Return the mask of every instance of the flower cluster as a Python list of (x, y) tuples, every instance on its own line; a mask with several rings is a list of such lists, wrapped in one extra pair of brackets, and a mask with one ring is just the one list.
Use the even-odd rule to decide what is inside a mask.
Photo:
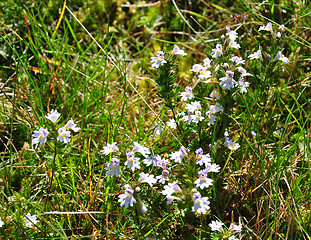
[(218, 235), (224, 236), (223, 237), (223, 238), (231, 240), (238, 240), (241, 238), (237, 238), (235, 234), (237, 234), (241, 232), (242, 230), (242, 225), (240, 222), (239, 225), (238, 225), (234, 223), (231, 223), (228, 229), (224, 229), (223, 226), (225, 225), (221, 222), (217, 220), (216, 221), (212, 221), (209, 225), (210, 228), (213, 233), (214, 238), (215, 237)]
[[(72, 118), (66, 124), (58, 129), (58, 133), (57, 140), (61, 142), (68, 143), (70, 140), (71, 134), (70, 130), (77, 132), (80, 128), (77, 127)], [(46, 128), (40, 127), (39, 129), (34, 131), (32, 142), (34, 144), (38, 144), (39, 142), (41, 146), (43, 144), (47, 141), (47, 137), (50, 133)], [(58, 120), (61, 115), (57, 110), (52, 110), (51, 112), (46, 115), (46, 118), (50, 120), (53, 124), (56, 124)]]

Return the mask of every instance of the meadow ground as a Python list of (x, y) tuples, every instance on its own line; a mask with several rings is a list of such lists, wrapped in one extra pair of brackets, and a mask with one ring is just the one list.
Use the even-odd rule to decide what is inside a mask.
[(310, 132), (311, 14), (310, 1), (297, 0), (249, 1), (189, 1), (166, 0), (162, 1), (88, 0), (53, 1), (9, 0), (0, 2), (0, 239), (254, 239), (311, 239), (311, 191)]

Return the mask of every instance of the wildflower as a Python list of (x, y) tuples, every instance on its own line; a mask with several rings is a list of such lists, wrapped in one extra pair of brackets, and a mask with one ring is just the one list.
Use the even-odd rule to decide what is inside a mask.
[(224, 144), (224, 145), (230, 149), (231, 150), (235, 150), (239, 148), (240, 147), (239, 143), (237, 143), (227, 138), (226, 139), (226, 140)]
[(167, 183), (169, 184), (164, 186), (164, 191), (163, 189), (162, 194), (168, 196), (166, 195), (171, 195), (176, 192), (179, 193), (177, 192), (181, 192), (181, 188), (178, 186), (177, 181), (175, 181), (171, 183)]
[(32, 215), (29, 213), (28, 212), (24, 218), (25, 222), (25, 224), (26, 226), (32, 228), (30, 227), (34, 227), (32, 226), (38, 223), (38, 221), (36, 215)]
[(169, 181), (168, 174), (169, 176), (169, 171), (167, 169), (163, 169), (162, 174), (156, 177), (157, 180), (158, 178), (158, 182), (163, 184), (166, 182), (164, 181)]
[[(209, 70), (208, 71), (206, 67), (203, 67), (199, 73), (198, 79), (200, 80), (198, 81), (205, 81), (203, 80), (207, 79), (211, 77), (211, 72)], [(209, 82), (209, 80), (206, 80), (205, 83)]]
[(34, 144), (41, 143), (39, 144), (44, 144), (46, 141), (47, 136), (49, 133), (47, 130), (41, 127), (40, 127), (38, 131), (35, 130), (33, 135), (31, 136), (33, 137), (32, 142)]
[(147, 212), (147, 208), (145, 204), (144, 204), (139, 196), (138, 195), (138, 199), (140, 206), (140, 211), (143, 215), (144, 214)]
[(4, 224), (4, 223), (0, 218), (0, 229)]
[(185, 87), (185, 92), (181, 92), (180, 97), (181, 95), (181, 101), (186, 101), (193, 98), (194, 96), (192, 92), (192, 87), (188, 86)]
[(104, 155), (108, 155), (110, 153), (119, 151), (118, 147), (117, 146), (116, 142), (114, 142), (111, 144), (107, 143), (107, 146), (104, 146), (102, 151), (100, 152), (103, 153)]
[(288, 63), (289, 61), (289, 59), (282, 54), (281, 51), (278, 51), (276, 55), (275, 59), (280, 60), (284, 63)]
[(157, 53), (157, 57), (151, 57), (151, 63), (153, 63), (152, 66), (154, 68), (158, 68), (160, 66), (165, 64), (166, 63), (168, 62), (164, 59), (164, 52), (162, 51), (158, 51)]
[(235, 68), (237, 69), (236, 70), (240, 72), (242, 77), (249, 76), (253, 76), (253, 75), (247, 72), (243, 67), (239, 66)]
[(208, 164), (211, 163), (211, 159), (209, 154), (205, 155), (202, 153), (204, 153), (202, 148), (201, 147), (197, 149), (196, 148), (196, 152), (195, 150), (197, 161), (195, 162), (201, 166), (204, 164)]
[(107, 165), (107, 167), (105, 167), (105, 170), (109, 170), (106, 172), (106, 176), (110, 175), (112, 178), (115, 174), (117, 178), (122, 172), (119, 165), (120, 164), (120, 160), (116, 158), (112, 158), (110, 163), (106, 163)]
[(212, 59), (211, 61), (208, 57), (204, 59), (203, 62), (204, 63), (203, 66), (207, 68), (207, 69), (211, 67), (211, 65)]
[(68, 131), (63, 127), (58, 130), (59, 136), (58, 134), (57, 140), (59, 140), (61, 142), (68, 143), (70, 141), (70, 137), (71, 135), (70, 131)]
[(206, 112), (207, 117), (209, 121), (208, 124), (209, 126), (214, 124), (217, 118), (217, 117), (213, 115), (211, 111), (207, 111), (209, 112)]
[(65, 126), (65, 129), (68, 129), (66, 130), (70, 129), (74, 131), (75, 132), (76, 132), (81, 128), (77, 127), (76, 126), (76, 125), (73, 120), (72, 117), (67, 123)]
[(195, 73), (199, 73), (203, 68), (204, 67), (200, 64), (195, 64), (191, 67), (193, 68), (189, 71), (193, 71)]
[(229, 228), (230, 231), (234, 231), (238, 232), (242, 231), (242, 224), (236, 225), (235, 223), (231, 223), (229, 227)]
[(247, 87), (249, 86), (249, 82), (245, 82), (243, 77), (242, 77), (238, 80), (238, 84), (240, 88), (241, 93), (246, 93), (247, 91)]
[(241, 57), (235, 56), (233, 56), (230, 60), (237, 65), (240, 64), (245, 64), (245, 59), (244, 61)]
[(174, 119), (170, 119), (166, 124), (167, 124), (167, 126), (173, 129), (176, 129), (177, 125)]
[(176, 200), (180, 201), (181, 199), (177, 197), (171, 195), (167, 195), (166, 197), (167, 201), (167, 205), (169, 205), (174, 201), (172, 200)]
[(213, 164), (209, 163), (207, 163), (206, 165), (205, 163), (205, 168), (206, 166), (205, 171), (208, 172), (219, 172), (220, 170), (220, 166), (214, 163)]
[(254, 52), (254, 53), (249, 55), (248, 58), (250, 58), (250, 60), (257, 59), (262, 59), (262, 54), (260, 48), (258, 51)]
[(153, 188), (153, 184), (157, 182), (157, 181), (153, 174), (145, 173), (142, 172), (138, 175), (140, 176), (138, 180), (141, 184), (142, 183), (144, 182), (149, 184), (151, 188), (152, 186)]
[(127, 162), (126, 160), (125, 165), (129, 167), (132, 171), (135, 171), (136, 167), (138, 169), (140, 169), (139, 162), (140, 158), (135, 157), (134, 152), (130, 151), (132, 152), (127, 152), (126, 154), (127, 158)]
[(154, 135), (156, 138), (160, 135), (163, 130), (163, 127), (161, 126), (162, 125), (157, 123), (155, 128), (154, 129)]
[(183, 51), (185, 50), (182, 50), (176, 45), (175, 44), (172, 52), (172, 55), (180, 55), (185, 56), (188, 54)]
[(133, 196), (134, 190), (130, 188), (126, 188), (125, 191), (125, 193), (118, 196), (119, 198), (118, 202), (120, 202), (120, 206), (124, 206), (126, 208), (130, 207), (129, 206), (133, 207), (133, 204), (136, 203), (136, 199)]
[(141, 145), (137, 142), (134, 142), (134, 145), (132, 150), (133, 152), (137, 152), (141, 153), (144, 157), (146, 157), (151, 153), (149, 148), (145, 147), (146, 146)]
[(157, 163), (157, 167), (162, 167), (160, 168), (166, 169), (166, 167), (169, 162), (167, 159), (159, 157)]
[(186, 148), (182, 146), (179, 151), (177, 151), (173, 153), (172, 153), (169, 155), (171, 160), (173, 160), (177, 163), (181, 163), (181, 162), (183, 159), (187, 154), (187, 150)]
[(61, 114), (56, 110), (51, 110), (51, 112), (47, 114), (46, 118), (53, 122), (53, 123), (57, 123), (56, 122), (60, 116)]
[(199, 214), (206, 214), (206, 211), (210, 209), (209, 204), (211, 203), (208, 201), (208, 197), (201, 197), (201, 196), (200, 192), (195, 192), (192, 197), (194, 202), (194, 207), (193, 205), (192, 210), (198, 213)]
[(189, 111), (187, 112), (193, 113), (198, 110), (201, 110), (201, 106), (200, 101), (195, 101), (193, 102), (185, 105), (187, 106), (185, 108)]
[(240, 240), (237, 238), (233, 235), (229, 237), (228, 240)]
[(234, 87), (237, 83), (233, 78), (234, 73), (231, 71), (226, 71), (226, 76), (219, 79), (221, 80), (220, 85), (221, 85), (223, 89), (227, 89), (226, 88), (229, 90)]
[(218, 104), (216, 105), (210, 105), (210, 110), (209, 110), (212, 114), (216, 114), (215, 113), (223, 111), (223, 108)]
[(222, 231), (223, 229), (223, 227), (221, 226), (225, 225), (221, 222), (217, 220), (218, 221), (212, 221), (209, 225), (209, 226), (211, 229), (211, 231)]
[(208, 187), (213, 185), (213, 180), (209, 178), (207, 178), (207, 171), (205, 170), (201, 170), (197, 173), (199, 174), (199, 178), (194, 182), (196, 185), (196, 187), (200, 187), (201, 189), (205, 188), (209, 188)]
[(236, 49), (240, 49), (241, 47), (239, 43), (238, 45), (238, 43), (234, 41), (230, 41), (228, 45), (230, 47)]
[(273, 32), (272, 25), (272, 23), (270, 22), (265, 26), (260, 26), (259, 30), (257, 31), (263, 31), (261, 30)]
[(191, 118), (192, 122), (197, 123), (198, 123), (204, 119), (205, 118), (201, 115), (201, 111), (197, 110), (198, 111), (195, 111), (194, 115), (191, 115)]
[(216, 99), (220, 99), (220, 96), (218, 91), (217, 90), (213, 90), (210, 95), (211, 98)]
[(226, 28), (227, 32), (226, 35), (227, 35), (230, 41), (235, 41), (237, 39), (238, 35), (238, 33), (236, 31), (232, 30), (228, 27)]
[(215, 49), (212, 49), (212, 58), (217, 58), (222, 55), (223, 55), (222, 46), (221, 44), (217, 44)]

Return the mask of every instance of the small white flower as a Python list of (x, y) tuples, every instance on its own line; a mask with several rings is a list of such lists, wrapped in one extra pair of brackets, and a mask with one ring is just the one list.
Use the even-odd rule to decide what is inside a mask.
[(134, 152), (127, 152), (126, 154), (127, 158), (127, 162), (126, 160), (125, 165), (131, 169), (133, 171), (135, 171), (135, 169), (140, 169), (140, 165), (139, 165), (140, 163), (139, 162), (140, 158), (135, 157)]
[(201, 189), (206, 188), (207, 188), (213, 185), (213, 180), (209, 178), (207, 178), (207, 171), (205, 170), (201, 170), (197, 173), (199, 174), (199, 178), (194, 182), (196, 185), (196, 187), (200, 187)]
[(230, 236), (228, 240), (238, 240), (240, 239), (236, 238), (233, 234), (232, 236)]
[(240, 147), (239, 143), (237, 143), (233, 141), (228, 138), (226, 138), (226, 140), (224, 144), (226, 147), (227, 147), (231, 150), (236, 150)]
[(0, 229), (3, 225), (4, 227), (4, 222), (0, 219)]
[(212, 221), (209, 225), (209, 226), (211, 229), (211, 231), (222, 231), (223, 229), (223, 227), (221, 226), (225, 225), (221, 222), (217, 220), (218, 221)]
[(142, 154), (145, 158), (151, 153), (149, 148), (145, 147), (146, 146), (141, 145), (137, 142), (134, 142), (134, 145), (132, 151), (134, 152), (138, 152)]
[(61, 142), (68, 143), (70, 141), (70, 137), (71, 135), (70, 131), (66, 130), (65, 127), (63, 127), (58, 130), (59, 136), (58, 134), (57, 140), (59, 140)]
[(176, 200), (180, 201), (181, 199), (177, 197), (171, 195), (167, 195), (166, 197), (167, 201), (167, 205), (169, 205), (174, 201), (172, 200)]
[(236, 31), (232, 30), (228, 27), (226, 28), (227, 32), (226, 35), (227, 35), (230, 41), (235, 41), (237, 39), (238, 35), (238, 33)]
[(47, 136), (50, 133), (47, 130), (41, 127), (40, 127), (38, 131), (35, 130), (33, 135), (31, 136), (33, 137), (32, 142), (34, 144), (41, 143), (39, 144), (44, 144), (46, 142)]
[(198, 110), (201, 110), (202, 107), (201, 106), (200, 101), (195, 101), (193, 102), (185, 105), (187, 106), (185, 108), (189, 111), (187, 112), (193, 113)]
[(170, 154), (169, 156), (171, 160), (173, 160), (177, 163), (181, 163), (183, 159), (187, 154), (187, 150), (188, 151), (185, 147), (182, 146), (180, 149), (180, 150)]
[(209, 164), (205, 164), (205, 168), (206, 166), (205, 170), (208, 172), (219, 172), (220, 170), (220, 166), (214, 163), (213, 164), (207, 163)]
[(249, 55), (248, 58), (250, 58), (250, 60), (257, 59), (262, 59), (262, 54), (260, 48), (258, 51), (254, 52), (254, 53)]
[(239, 66), (235, 68), (237, 69), (236, 70), (240, 72), (242, 77), (249, 76), (253, 76), (253, 75), (247, 72), (243, 67)]
[(180, 97), (181, 95), (181, 101), (186, 101), (193, 98), (194, 96), (192, 92), (192, 87), (188, 86), (185, 87), (185, 92), (181, 92)]
[(210, 204), (209, 200), (208, 202), (208, 197), (201, 197), (201, 196), (200, 192), (195, 192), (192, 197), (194, 202), (194, 206), (192, 207), (192, 211), (193, 211), (199, 214), (205, 214), (208, 212), (206, 211), (210, 209), (209, 203)]
[(162, 51), (158, 51), (157, 53), (157, 57), (151, 57), (151, 63), (153, 63), (152, 66), (153, 68), (157, 68), (166, 63), (168, 62), (164, 59), (164, 52)]
[(117, 146), (116, 142), (114, 142), (111, 144), (107, 143), (107, 146), (104, 146), (102, 151), (100, 152), (103, 153), (104, 155), (108, 155), (110, 153), (119, 151), (118, 147)]
[(138, 195), (138, 199), (140, 206), (140, 211), (143, 215), (144, 214), (147, 212), (147, 208), (145, 204), (144, 204), (139, 196)]
[(259, 30), (257, 31), (263, 31), (261, 30), (273, 32), (272, 25), (272, 23), (270, 22), (265, 26), (260, 26)]
[(169, 184), (164, 186), (164, 191), (163, 189), (162, 194), (168, 196), (166, 195), (171, 195), (176, 192), (179, 193), (177, 192), (181, 192), (181, 188), (178, 186), (177, 181), (175, 181), (171, 183), (167, 183)]
[(233, 56), (230, 60), (237, 65), (240, 64), (245, 64), (245, 59), (244, 61), (241, 57), (235, 56)]
[(30, 227), (34, 227), (32, 226), (38, 223), (38, 221), (36, 215), (32, 215), (29, 213), (28, 212), (24, 218), (25, 222), (25, 224), (26, 226), (32, 228)]
[(223, 111), (223, 107), (222, 107), (218, 104), (214, 105), (210, 105), (209, 112), (210, 110), (211, 114), (213, 114)]
[(81, 128), (77, 127), (72, 118), (67, 122), (67, 124), (65, 126), (66, 129), (70, 129), (74, 131), (75, 132), (76, 132)]
[(203, 67), (199, 73), (198, 79), (200, 80), (198, 81), (204, 81), (206, 83), (210, 81), (211, 80), (205, 80), (208, 79), (211, 77), (211, 72), (209, 70), (208, 71), (206, 67)]
[(234, 73), (231, 71), (227, 71), (226, 74), (226, 76), (219, 79), (220, 81), (221, 79), (220, 85), (221, 85), (223, 89), (227, 89), (226, 88), (229, 90), (234, 87), (235, 87), (237, 83), (233, 78)]
[(57, 123), (56, 122), (60, 116), (61, 114), (56, 110), (51, 110), (51, 112), (47, 114), (46, 118), (53, 122), (53, 123)]
[(192, 122), (197, 123), (198, 123), (204, 119), (205, 118), (201, 115), (201, 111), (198, 110), (194, 112), (194, 115), (191, 115), (191, 118)]
[(235, 223), (231, 223), (229, 227), (229, 228), (230, 231), (234, 231), (238, 232), (242, 231), (242, 224), (236, 225)]
[(105, 170), (109, 170), (106, 172), (106, 176), (110, 175), (112, 178), (115, 174), (117, 178), (122, 172), (120, 168), (120, 160), (116, 158), (112, 158), (110, 163), (106, 163), (107, 165), (107, 167), (105, 167)]
[(240, 44), (234, 41), (230, 41), (228, 46), (235, 49), (240, 49), (241, 48)]
[(238, 80), (238, 84), (240, 88), (241, 93), (246, 93), (247, 91), (247, 87), (249, 86), (249, 82), (245, 82), (243, 77), (242, 77)]
[(140, 176), (138, 180), (138, 182), (142, 183), (144, 182), (149, 184), (151, 188), (152, 186), (153, 188), (153, 184), (157, 182), (157, 180), (154, 176), (153, 174), (145, 173), (142, 172), (138, 175)]
[(167, 126), (173, 129), (176, 129), (177, 125), (174, 119), (170, 119), (166, 124), (167, 124)]
[(204, 63), (203, 66), (207, 68), (207, 69), (211, 67), (211, 65), (212, 59), (211, 61), (208, 57), (204, 59), (203, 62)]
[(288, 63), (289, 61), (289, 59), (282, 54), (281, 51), (278, 51), (276, 55), (275, 59), (280, 60), (284, 63)]
[(122, 207), (123, 205), (125, 208), (132, 207), (133, 207), (133, 204), (136, 203), (136, 199), (133, 196), (134, 190), (130, 188), (127, 188), (125, 191), (125, 193), (118, 196), (119, 198), (118, 202), (120, 202), (120, 206)]
[(169, 176), (169, 171), (167, 169), (163, 169), (162, 174), (156, 177), (157, 180), (158, 178), (158, 182), (162, 184), (163, 184), (167, 181), (169, 181), (168, 174)]
[(180, 55), (185, 56), (188, 54), (183, 51), (185, 50), (182, 50), (176, 45), (175, 44), (172, 52), (172, 55)]
[(220, 99), (220, 96), (218, 91), (217, 90), (213, 90), (210, 95), (211, 98), (216, 99)]
[(195, 64), (191, 67), (193, 68), (189, 71), (193, 71), (195, 73), (199, 73), (203, 68), (204, 67), (200, 64)]
[(222, 46), (221, 44), (217, 44), (215, 49), (212, 49), (212, 58), (217, 58), (222, 55), (223, 55)]

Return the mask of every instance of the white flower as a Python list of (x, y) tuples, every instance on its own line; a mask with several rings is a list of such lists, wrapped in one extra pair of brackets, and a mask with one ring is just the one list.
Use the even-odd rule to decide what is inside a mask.
[(221, 79), (220, 85), (221, 85), (223, 89), (227, 89), (226, 88), (229, 90), (234, 87), (235, 87), (237, 83), (233, 78), (234, 73), (231, 71), (227, 71), (226, 74), (226, 76), (219, 79), (220, 81)]
[(211, 61), (208, 57), (204, 59), (203, 62), (204, 63), (203, 66), (207, 68), (207, 69), (211, 67), (211, 65), (212, 59)]
[(180, 97), (181, 95), (181, 101), (186, 101), (193, 98), (194, 96), (192, 92), (192, 87), (188, 86), (185, 87), (185, 92), (181, 92)]
[(289, 61), (289, 59), (282, 54), (281, 51), (278, 51), (276, 55), (275, 59), (280, 60), (284, 63), (288, 63)]
[(200, 64), (195, 64), (191, 67), (193, 68), (189, 71), (193, 71), (195, 73), (199, 73), (203, 68), (204, 67)]
[(129, 167), (132, 171), (135, 171), (135, 169), (140, 169), (139, 162), (140, 158), (135, 157), (134, 152), (127, 152), (126, 154), (127, 158), (127, 162), (126, 160), (125, 165)]
[(139, 196), (138, 195), (138, 199), (140, 206), (140, 211), (143, 215), (144, 214), (147, 212), (147, 208), (145, 204), (144, 204)]
[(170, 154), (169, 156), (171, 160), (173, 160), (177, 163), (181, 163), (183, 159), (187, 154), (187, 150), (186, 148), (182, 146), (180, 149), (180, 150)]
[(65, 126), (66, 129), (70, 129), (74, 131), (75, 132), (76, 132), (81, 128), (77, 127), (76, 126), (76, 125), (73, 120), (72, 117), (67, 123)]
[(167, 195), (166, 197), (167, 201), (167, 205), (169, 205), (174, 201), (172, 200), (176, 200), (180, 201), (181, 199), (177, 197), (171, 195)]
[(134, 145), (132, 150), (133, 152), (137, 152), (141, 153), (144, 157), (146, 157), (151, 153), (149, 148), (145, 147), (146, 146), (141, 145), (137, 142), (134, 142)]
[(170, 119), (166, 124), (167, 124), (167, 126), (173, 129), (176, 129), (177, 125), (174, 119)]
[(220, 170), (220, 166), (214, 163), (213, 164), (209, 163), (207, 163), (206, 165), (205, 163), (205, 168), (206, 166), (205, 171), (208, 172), (219, 172)]
[(206, 165), (211, 163), (211, 159), (209, 154), (204, 155), (203, 153), (204, 153), (202, 148), (201, 147), (197, 149), (196, 148), (195, 154), (196, 152), (196, 159), (198, 160), (195, 162), (201, 166), (204, 164)]
[(0, 229), (4, 224), (4, 223), (0, 218)]
[(26, 226), (32, 228), (30, 227), (34, 227), (32, 226), (38, 223), (38, 221), (36, 215), (32, 215), (29, 213), (28, 212), (24, 218), (25, 222), (25, 224)]
[(240, 239), (236, 238), (233, 234), (232, 236), (230, 236), (228, 240), (238, 240)]
[(206, 83), (210, 81), (211, 80), (204, 80), (210, 78), (211, 76), (211, 72), (209, 70), (208, 71), (206, 67), (203, 67), (199, 73), (198, 79), (200, 80), (198, 81), (204, 81)]
[(213, 180), (209, 178), (207, 178), (207, 171), (205, 170), (201, 170), (197, 173), (199, 174), (199, 178), (194, 182), (196, 185), (196, 187), (200, 187), (201, 189), (206, 188), (207, 188), (213, 185)]
[(243, 67), (239, 66), (235, 68), (237, 69), (236, 70), (240, 72), (242, 77), (249, 76), (253, 76), (253, 75), (247, 72)]
[(158, 178), (158, 182), (163, 184), (167, 181), (169, 181), (168, 174), (169, 176), (169, 171), (167, 169), (163, 169), (162, 174), (156, 177), (157, 180)]
[(273, 32), (272, 25), (272, 23), (270, 22), (265, 26), (260, 26), (259, 30), (257, 31), (263, 31), (261, 30)]
[(212, 113), (210, 114), (215, 114), (215, 113), (223, 111), (223, 108), (218, 104), (216, 105), (210, 105), (210, 110), (208, 110)]
[(258, 51), (254, 52), (254, 53), (249, 55), (248, 58), (250, 58), (250, 60), (257, 59), (262, 59), (262, 54), (260, 48)]
[(156, 127), (154, 129), (154, 135), (156, 139), (162, 132), (164, 130), (162, 126), (160, 125), (162, 124), (156, 123)]
[(195, 101), (193, 102), (185, 105), (187, 106), (185, 108), (189, 111), (187, 112), (193, 113), (198, 110), (201, 110), (201, 106), (200, 101)]
[(230, 41), (228, 46), (235, 49), (240, 49), (241, 47), (239, 43), (238, 45), (238, 43), (234, 41)]
[(244, 61), (241, 57), (235, 56), (233, 56), (230, 60), (237, 65), (240, 64), (245, 64), (245, 59)]
[(192, 122), (197, 123), (198, 123), (204, 119), (205, 118), (201, 115), (201, 111), (197, 110), (198, 111), (195, 111), (194, 115), (191, 115), (191, 118)]
[(222, 231), (223, 229), (223, 227), (221, 226), (225, 225), (221, 222), (217, 220), (218, 221), (212, 221), (209, 225), (209, 226), (211, 229), (211, 231)]
[(226, 28), (227, 32), (226, 35), (227, 35), (230, 41), (235, 41), (238, 36), (238, 33), (236, 31), (232, 30), (228, 27)]
[(105, 167), (105, 170), (109, 170), (106, 172), (106, 176), (110, 175), (112, 178), (115, 174), (117, 178), (122, 172), (119, 165), (120, 164), (120, 160), (116, 158), (112, 158), (110, 163), (106, 163), (107, 165), (107, 167)]
[(129, 206), (133, 207), (133, 204), (136, 203), (136, 199), (133, 196), (134, 190), (130, 188), (127, 188), (125, 191), (125, 193), (118, 196), (119, 198), (118, 202), (120, 202), (120, 206), (124, 206), (126, 208), (130, 207)]
[(241, 93), (246, 93), (247, 91), (247, 87), (249, 86), (249, 82), (245, 82), (243, 77), (242, 77), (238, 80), (238, 84), (240, 88)]
[(168, 196), (166, 195), (171, 195), (176, 192), (181, 192), (181, 188), (178, 186), (177, 181), (175, 181), (171, 183), (167, 183), (169, 184), (164, 186), (164, 191), (163, 189), (162, 194)]
[(229, 228), (230, 231), (234, 231), (238, 232), (242, 231), (242, 224), (236, 225), (235, 223), (231, 223), (229, 227)]
[(105, 155), (107, 155), (112, 152), (116, 152), (119, 151), (118, 146), (117, 148), (116, 142), (114, 142), (111, 144), (107, 143), (107, 146), (104, 146), (102, 151), (100, 152), (103, 153)]
[(224, 145), (230, 149), (231, 150), (235, 150), (239, 148), (240, 147), (239, 143), (237, 143), (227, 138), (226, 139), (226, 140), (224, 144)]
[(211, 98), (216, 99), (220, 99), (220, 96), (218, 91), (217, 90), (213, 90), (210, 95)]
[(222, 55), (223, 55), (222, 46), (221, 44), (217, 44), (215, 49), (212, 49), (212, 58), (217, 58)]
[(153, 174), (145, 173), (142, 172), (138, 175), (140, 176), (138, 180), (138, 182), (142, 183), (144, 182), (149, 184), (151, 188), (152, 186), (153, 188), (153, 184), (157, 182), (157, 180), (154, 176)]
[(39, 144), (44, 144), (46, 141), (47, 136), (49, 133), (47, 130), (41, 127), (40, 127), (38, 131), (35, 130), (33, 135), (31, 136), (33, 137), (32, 142), (34, 144), (41, 143)]
[(198, 213), (199, 214), (204, 214), (208, 213), (206, 211), (210, 209), (209, 205), (211, 203), (208, 201), (208, 197), (201, 197), (201, 196), (200, 192), (195, 192), (192, 197), (194, 202), (194, 207), (193, 205), (192, 210)]
[(157, 57), (151, 57), (151, 63), (153, 63), (152, 66), (154, 68), (158, 68), (160, 66), (165, 64), (166, 63), (168, 62), (164, 59), (164, 52), (162, 51), (158, 51), (157, 53)]
[(61, 142), (68, 143), (70, 141), (70, 137), (71, 135), (70, 131), (66, 130), (65, 127), (63, 127), (58, 130), (59, 136), (58, 134), (57, 140), (59, 140)]
[(185, 56), (188, 54), (183, 51), (185, 50), (182, 50), (176, 45), (175, 44), (172, 52), (172, 55), (180, 55)]
[(56, 122), (60, 116), (61, 114), (56, 110), (51, 110), (51, 112), (47, 114), (46, 118), (53, 122), (53, 123), (57, 123)]

